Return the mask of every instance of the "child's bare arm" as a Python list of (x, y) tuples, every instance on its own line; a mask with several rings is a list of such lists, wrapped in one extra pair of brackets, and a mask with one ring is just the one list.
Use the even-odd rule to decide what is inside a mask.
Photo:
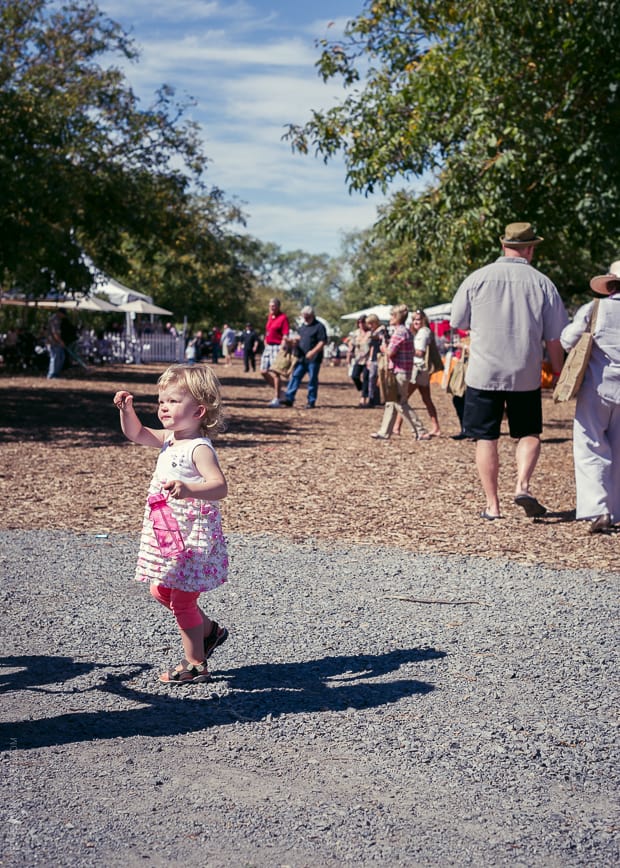
[(191, 497), (204, 500), (220, 500), (227, 496), (228, 490), (226, 481), (214, 453), (211, 448), (206, 445), (198, 445), (193, 453), (193, 459), (197, 469), (202, 477), (200, 482), (185, 483), (180, 480), (171, 480), (164, 484), (163, 488), (169, 491), (173, 498), (180, 499)]
[(113, 400), (115, 405), (120, 411), (121, 428), (126, 437), (133, 442), (141, 445), (158, 447), (162, 445), (165, 431), (158, 431), (146, 427), (142, 424), (137, 415), (133, 406), (133, 395), (126, 391), (120, 390), (116, 392)]

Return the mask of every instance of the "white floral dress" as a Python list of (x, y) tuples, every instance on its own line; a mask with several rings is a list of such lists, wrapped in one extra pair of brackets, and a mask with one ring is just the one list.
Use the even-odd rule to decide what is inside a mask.
[[(154, 533), (147, 498), (135, 577), (137, 581), (159, 584), (172, 588), (193, 592), (211, 590), (227, 581), (228, 559), (226, 542), (222, 529), (219, 503), (194, 498), (180, 499), (170, 498), (168, 502), (178, 522), (185, 545), (185, 551), (171, 558), (166, 558), (161, 555)], [(181, 480), (185, 482), (196, 482), (202, 479), (193, 461), (194, 449), (203, 444), (215, 451), (209, 438), (198, 438), (178, 443), (171, 437), (162, 446), (147, 495), (161, 492), (163, 483), (172, 480)]]

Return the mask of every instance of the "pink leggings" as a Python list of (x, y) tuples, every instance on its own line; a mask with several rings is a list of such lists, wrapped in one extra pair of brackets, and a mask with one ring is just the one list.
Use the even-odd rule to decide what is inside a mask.
[(172, 612), (180, 628), (186, 630), (203, 624), (203, 617), (197, 603), (200, 592), (188, 592), (155, 584), (150, 584), (150, 592), (153, 597)]

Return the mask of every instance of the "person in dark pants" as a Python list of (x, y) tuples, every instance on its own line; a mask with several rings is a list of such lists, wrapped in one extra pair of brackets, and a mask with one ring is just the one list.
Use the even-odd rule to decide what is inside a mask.
[(220, 353), (220, 347), (221, 333), (218, 328), (214, 328), (210, 333), (212, 364), (217, 364)]
[(243, 354), (244, 372), (249, 372), (250, 368), (255, 372), (256, 366), (255, 356), (258, 349), (259, 343), (258, 335), (250, 323), (246, 323), (245, 328), (241, 336), (243, 347)]
[(292, 406), (294, 402), (296, 393), (302, 380), (306, 373), (308, 374), (307, 400), (306, 409), (313, 409), (317, 400), (319, 371), (323, 358), (323, 349), (327, 342), (327, 334), (324, 325), (316, 318), (312, 306), (305, 306), (301, 312), (305, 323), (299, 329), (299, 342), (297, 348), (297, 355), (298, 359), (293, 370), (282, 404), (286, 406)]

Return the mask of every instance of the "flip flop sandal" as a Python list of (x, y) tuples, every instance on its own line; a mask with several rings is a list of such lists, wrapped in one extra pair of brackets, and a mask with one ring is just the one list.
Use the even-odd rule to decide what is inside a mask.
[(204, 655), (206, 660), (210, 657), (215, 650), (227, 640), (229, 633), (225, 627), (220, 627), (217, 622), (213, 621), (211, 632), (204, 640)]
[(183, 684), (207, 682), (211, 680), (211, 676), (208, 670), (206, 663), (197, 665), (191, 664), (184, 660), (177, 667), (161, 674), (159, 678), (160, 682), (168, 684)]
[(542, 516), (547, 512), (546, 508), (534, 497), (528, 494), (520, 494), (514, 497), (514, 503), (523, 508), (527, 517), (533, 518)]
[(481, 512), (479, 517), (483, 519), (491, 521), (499, 519), (503, 518), (502, 517), (501, 515), (494, 515), (490, 514), (485, 510)]

